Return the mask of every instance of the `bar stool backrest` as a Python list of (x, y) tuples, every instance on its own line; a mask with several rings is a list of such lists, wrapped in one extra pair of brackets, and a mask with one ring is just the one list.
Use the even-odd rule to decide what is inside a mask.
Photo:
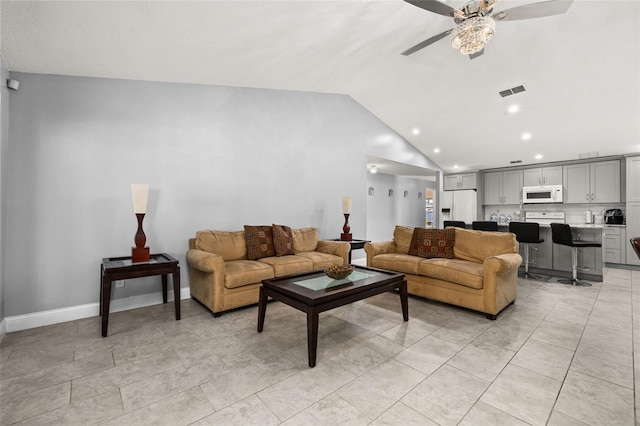
[(570, 226), (567, 224), (555, 223), (551, 223), (552, 237), (553, 243), (568, 246), (573, 246), (573, 240)]
[(450, 226), (453, 227), (466, 228), (466, 223), (463, 221), (447, 221), (445, 220), (443, 224), (445, 228)]
[(635, 252), (639, 259), (640, 257), (640, 237), (636, 237), (631, 239), (630, 240), (631, 245)]
[(498, 226), (497, 222), (493, 221), (475, 221), (473, 222), (472, 223), (472, 229), (476, 230), (491, 231), (498, 231)]
[(514, 233), (518, 242), (525, 243), (540, 243), (539, 223), (531, 222), (509, 222), (509, 232)]

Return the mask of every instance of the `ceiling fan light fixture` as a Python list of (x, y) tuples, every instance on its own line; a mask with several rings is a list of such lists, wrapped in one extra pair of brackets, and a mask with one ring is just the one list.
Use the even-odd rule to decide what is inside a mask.
[(453, 30), (451, 42), (452, 47), (458, 50), (461, 54), (468, 55), (480, 52), (491, 39), (495, 33), (495, 20), (489, 16), (474, 16), (463, 21)]

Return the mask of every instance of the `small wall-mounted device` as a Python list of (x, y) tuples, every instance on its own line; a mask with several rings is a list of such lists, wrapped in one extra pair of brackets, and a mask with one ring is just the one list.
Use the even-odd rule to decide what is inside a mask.
[(10, 89), (14, 90), (18, 90), (19, 88), (20, 83), (18, 80), (12, 79), (7, 79), (7, 87)]

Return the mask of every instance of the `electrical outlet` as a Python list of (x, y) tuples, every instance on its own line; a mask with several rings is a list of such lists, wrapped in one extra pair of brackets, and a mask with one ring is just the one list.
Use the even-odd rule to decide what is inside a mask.
[(115, 288), (121, 288), (125, 287), (125, 280), (119, 280), (115, 281)]

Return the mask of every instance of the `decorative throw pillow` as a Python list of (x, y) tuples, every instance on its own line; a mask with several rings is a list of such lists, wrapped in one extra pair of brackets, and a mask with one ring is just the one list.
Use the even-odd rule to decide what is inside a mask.
[(453, 248), (455, 240), (455, 228), (448, 228), (444, 230), (440, 229), (435, 229), (415, 228), (413, 234), (411, 243), (408, 254), (428, 258), (454, 258)]
[(245, 225), (244, 227), (247, 250), (247, 258), (250, 260), (254, 260), (266, 257), (275, 256), (276, 254), (273, 241), (272, 226), (249, 226)]
[(293, 247), (293, 237), (291, 228), (286, 226), (273, 224), (272, 228), (273, 234), (273, 241), (275, 249), (276, 256), (292, 255), (295, 254)]

